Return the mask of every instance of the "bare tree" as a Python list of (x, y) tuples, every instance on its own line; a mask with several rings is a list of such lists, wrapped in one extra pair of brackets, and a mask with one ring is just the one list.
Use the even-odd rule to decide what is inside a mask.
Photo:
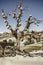
[[(10, 26), (12, 25), (9, 25), (7, 18), (8, 20), (8, 15), (7, 17), (3, 9), (2, 10), (2, 16), (4, 20), (4, 22), (6, 25), (7, 29), (9, 29), (12, 33), (13, 37), (14, 35), (17, 40), (17, 44), (21, 45), (20, 44), (19, 39), (20, 41), (20, 39), (17, 32), (18, 31), (20, 26), (21, 26), (21, 18), (23, 15), (24, 8), (22, 6), (22, 2), (20, 2), (20, 4), (16, 7), (18, 8), (14, 10), (13, 14), (13, 18), (17, 20), (16, 28), (13, 30), (14, 29)], [(37, 20), (35, 17), (29, 16), (27, 20), (26, 21), (26, 25), (24, 29), (24, 30), (20, 33), (24, 35), (24, 31), (27, 30), (25, 31), (29, 30), (30, 25), (33, 23), (35, 24), (35, 25), (40, 23), (40, 20)], [(16, 10), (19, 9), (19, 12), (17, 16), (16, 11)]]

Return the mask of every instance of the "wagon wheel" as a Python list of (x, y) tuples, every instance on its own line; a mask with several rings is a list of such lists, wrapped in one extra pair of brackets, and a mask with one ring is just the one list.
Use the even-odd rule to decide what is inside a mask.
[(16, 54), (14, 47), (12, 47), (10, 48), (11, 52), (11, 56), (13, 57), (17, 55)]
[(1, 45), (0, 46), (0, 57), (3, 56), (3, 49)]
[(4, 56), (14, 56), (14, 48), (11, 46), (6, 46), (4, 52)]
[(16, 56), (16, 53), (14, 49), (12, 49), (11, 57), (12, 55), (12, 57)]
[(11, 56), (10, 50), (10, 46), (6, 46), (4, 52), (4, 56)]

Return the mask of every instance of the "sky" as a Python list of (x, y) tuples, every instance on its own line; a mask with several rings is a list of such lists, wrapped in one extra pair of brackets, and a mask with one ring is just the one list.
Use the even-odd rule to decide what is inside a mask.
[[(27, 18), (28, 18), (30, 14), (34, 17), (42, 21), (39, 25), (38, 27), (33, 24), (31, 25), (29, 30), (31, 31), (32, 30), (39, 31), (43, 31), (43, 0), (24, 0), (22, 4), (23, 7), (28, 7), (28, 9), (24, 11), (23, 12), (23, 16), (21, 20), (23, 21), (21, 21), (22, 25), (22, 26), (18, 29), (23, 30), (26, 24), (26, 22), (25, 22)], [(4, 23), (4, 21), (2, 17), (2, 13), (1, 9), (4, 9), (5, 13), (11, 12), (12, 14), (12, 10), (13, 12), (16, 7), (16, 5), (21, 1), (19, 0), (0, 0), (0, 32), (9, 32), (11, 31), (7, 29)], [(12, 16), (8, 16), (8, 20), (10, 25), (11, 25), (14, 30), (16, 25), (16, 21), (15, 18), (14, 20)]]

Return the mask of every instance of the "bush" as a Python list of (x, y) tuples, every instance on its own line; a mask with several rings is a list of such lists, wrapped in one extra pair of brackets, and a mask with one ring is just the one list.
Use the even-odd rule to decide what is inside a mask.
[(30, 44), (30, 41), (27, 41), (23, 44), (25, 45), (34, 44), (34, 40), (32, 40)]

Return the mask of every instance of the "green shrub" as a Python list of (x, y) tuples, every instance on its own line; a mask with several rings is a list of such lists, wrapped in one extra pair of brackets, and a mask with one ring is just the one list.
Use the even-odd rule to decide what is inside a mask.
[(34, 44), (34, 40), (32, 40), (30, 44), (30, 41), (27, 41), (23, 44), (25, 45)]

